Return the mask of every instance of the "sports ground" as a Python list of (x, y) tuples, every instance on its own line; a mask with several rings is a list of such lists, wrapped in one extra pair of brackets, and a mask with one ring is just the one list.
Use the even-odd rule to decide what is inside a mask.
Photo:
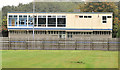
[(2, 68), (118, 68), (118, 51), (105, 51), (89, 50), (5, 50), (1, 51), (2, 53)]

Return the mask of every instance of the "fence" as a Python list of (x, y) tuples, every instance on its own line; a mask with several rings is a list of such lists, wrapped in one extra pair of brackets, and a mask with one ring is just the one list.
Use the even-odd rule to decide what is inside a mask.
[(114, 50), (118, 50), (119, 44), (120, 44), (119, 39), (88, 39), (72, 40), (65, 40), (61, 39), (57, 40), (48, 40), (44, 39), (40, 40), (31, 40), (27, 39), (29, 40), (23, 39), (13, 39), (5, 38), (7, 39), (3, 39), (0, 43), (2, 43), (2, 46), (1, 46), (3, 50), (109, 50), (107, 51), (112, 50), (110, 51)]

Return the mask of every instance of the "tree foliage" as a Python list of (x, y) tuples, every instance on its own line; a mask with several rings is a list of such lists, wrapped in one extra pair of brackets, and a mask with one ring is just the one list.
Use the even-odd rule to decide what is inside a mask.
[(0, 10), (0, 25), (1, 27), (2, 19), (2, 12)]
[[(79, 6), (77, 5), (81, 3), (69, 2), (38, 2), (36, 3), (35, 4), (35, 12), (74, 12), (72, 11), (78, 7)], [(20, 3), (18, 6), (4, 6), (2, 9), (2, 18), (3, 16), (2, 21), (3, 19), (2, 25), (3, 23), (2, 29), (5, 30), (6, 30), (7, 26), (6, 27), (7, 23), (7, 19), (6, 21), (7, 13), (10, 12), (33, 12), (33, 3), (25, 4)]]
[[(82, 3), (68, 2), (39, 2), (35, 3), (35, 12), (68, 12), (72, 11), (70, 12), (75, 11), (73, 10), (77, 8), (79, 4), (80, 4)], [(33, 3), (25, 4), (20, 3), (18, 6), (4, 6), (2, 9), (3, 15), (1, 16), (6, 16), (8, 12), (33, 12)]]
[(5, 15), (2, 20), (2, 25), (1, 26), (2, 30), (7, 31), (7, 17)]
[(113, 12), (113, 22), (114, 20), (113, 25), (113, 37), (119, 37), (119, 35), (120, 35), (118, 31), (120, 27), (120, 26), (117, 25), (119, 25), (118, 12), (118, 4), (117, 3), (109, 2), (90, 2), (85, 4), (84, 5), (82, 9), (81, 7), (81, 11), (84, 12)]

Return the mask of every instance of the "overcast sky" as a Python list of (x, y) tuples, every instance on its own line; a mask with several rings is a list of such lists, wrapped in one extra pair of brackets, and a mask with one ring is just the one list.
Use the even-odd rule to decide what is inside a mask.
[(0, 0), (0, 8), (1, 10), (3, 6), (7, 6), (8, 5), (12, 6), (12, 5), (16, 6), (20, 3), (26, 4), (33, 1), (34, 0)]

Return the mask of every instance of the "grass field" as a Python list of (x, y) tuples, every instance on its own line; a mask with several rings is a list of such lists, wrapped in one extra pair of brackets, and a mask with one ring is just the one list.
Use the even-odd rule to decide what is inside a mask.
[(35, 51), (31, 50), (11, 50), (7, 51), (6, 50), (2, 51), (2, 67), (5, 68), (118, 68), (118, 52), (116, 51), (96, 51), (80, 50), (33, 50)]

